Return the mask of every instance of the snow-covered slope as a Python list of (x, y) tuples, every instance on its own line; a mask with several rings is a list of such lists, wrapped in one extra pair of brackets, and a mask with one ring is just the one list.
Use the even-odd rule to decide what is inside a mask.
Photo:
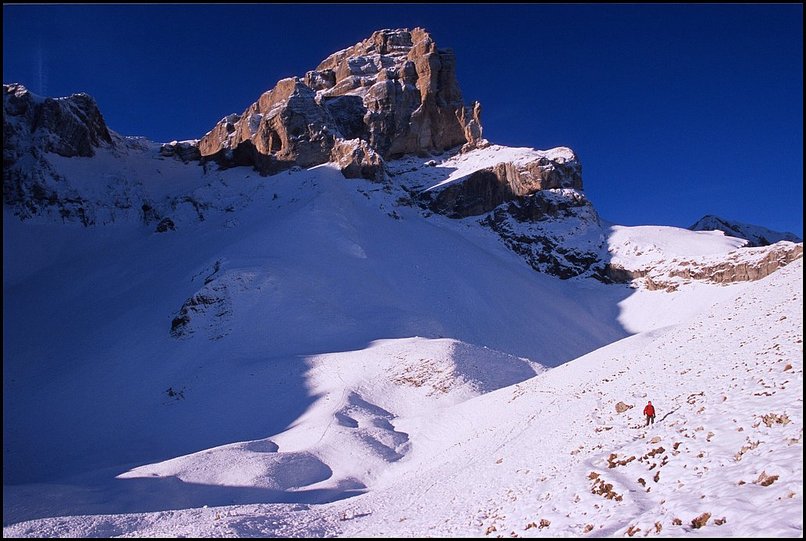
[[(147, 483), (168, 488), (182, 482), (199, 483), (197, 493), (214, 500), (224, 486), (254, 486), (258, 477), (266, 489), (303, 482), (314, 488), (333, 469), (372, 470), (379, 460), (387, 463), (367, 493), (327, 504), (260, 504), (202, 508), (200, 496), (194, 509), (124, 515), (80, 516), (38, 520), (4, 527), (5, 536), (415, 536), (680, 536), (684, 535), (802, 537), (803, 268), (801, 259), (762, 280), (734, 288), (711, 307), (674, 325), (630, 337), (511, 386), (498, 368), (494, 377), (486, 376), (447, 352), (460, 344), (448, 341), (409, 340), (378, 343), (363, 352), (313, 358), (308, 379), (320, 398), (290, 430), (271, 438), (226, 446), (129, 471), (123, 477), (141, 480), (141, 500), (159, 500), (144, 489)], [(657, 424), (645, 428), (641, 409), (648, 399), (657, 407)], [(524, 362), (498, 355), (498, 365), (528, 370)], [(322, 495), (305, 488), (295, 501), (309, 502)], [(417, 356), (432, 358), (430, 371), (418, 372)], [(450, 371), (463, 374), (453, 385), (440, 376)], [(484, 352), (469, 348), (469, 358), (486, 359)], [(356, 485), (344, 487), (343, 496), (358, 493)], [(318, 459), (304, 453), (303, 449), (317, 449)], [(421, 403), (402, 396), (418, 392)], [(706, 285), (710, 293), (729, 289)], [(652, 292), (671, 298), (678, 293)]]
[(792, 233), (774, 231), (762, 226), (747, 224), (726, 219), (711, 215), (706, 215), (688, 228), (694, 231), (721, 231), (730, 236), (747, 240), (747, 246), (753, 247), (764, 246), (778, 242), (783, 240), (798, 243), (803, 241)]
[[(565, 415), (565, 408), (579, 409), (574, 385), (610, 369), (610, 355), (639, 363), (637, 352), (719, 301), (730, 301), (748, 286), (735, 281), (757, 279), (801, 256), (802, 244), (738, 250), (743, 242), (717, 233), (658, 227), (620, 227), (603, 222), (579, 188), (548, 188), (511, 199), (518, 189), (540, 182), (578, 183), (576, 159), (568, 149), (537, 151), (496, 146), (426, 158), (407, 157), (387, 164), (391, 176), (382, 182), (346, 178), (331, 164), (264, 177), (245, 167), (223, 170), (190, 162), (154, 143), (112, 135), (113, 145), (94, 147), (91, 158), (40, 153), (19, 185), (19, 202), (4, 206), (4, 525), (52, 516), (130, 513), (123, 519), (84, 518), (26, 523), (3, 530), (8, 535), (158, 535), (167, 516), (169, 535), (213, 535), (214, 531), (186, 522), (204, 506), (297, 503), (298, 507), (228, 509), (229, 516), (248, 512), (254, 531), (217, 519), (239, 535), (280, 533), (254, 518), (255, 509), (268, 509), (296, 535), (478, 533), (490, 526), (501, 491), (520, 482), (521, 470), (492, 467), (470, 486), (455, 479), (533, 423), (540, 410), (541, 441), (523, 444), (562, 472), (573, 466), (560, 460), (570, 442), (592, 437), (583, 430), (585, 419)], [(454, 190), (451, 201), (461, 203), (487, 181), (510, 183), (500, 205), (494, 197), (472, 208), (492, 210), (451, 219), (433, 211), (432, 193)], [(605, 284), (615, 267), (635, 279), (631, 285)], [(502, 175), (462, 188), (480, 169)], [(588, 353), (593, 356), (573, 363), (586, 368), (546, 370)], [(352, 523), (365, 506), (379, 519)], [(196, 508), (159, 517), (138, 513)], [(388, 518), (401, 512), (402, 524), (390, 529)], [(731, 275), (719, 286), (711, 278), (718, 272)], [(521, 393), (532, 393), (535, 402), (513, 401)], [(519, 463), (511, 449), (500, 464)]]
[[(382, 475), (389, 465), (405, 457), (413, 448), (409, 433), (396, 430), (392, 423), (400, 418), (429, 418), (441, 410), (484, 393), (523, 381), (546, 369), (539, 365), (498, 352), (447, 339), (410, 338), (377, 342), (360, 351), (318, 355), (309, 359), (305, 376), (313, 396), (318, 397), (308, 410), (287, 430), (271, 439), (227, 446), (153, 465), (139, 467), (118, 476), (123, 479), (166, 477), (174, 476), (183, 481), (210, 485), (264, 487), (283, 490), (293, 487), (304, 487), (308, 490), (335, 489), (362, 489)], [(248, 451), (241, 460), (232, 460), (241, 453), (232, 448)]]
[[(228, 115), (200, 139), (159, 144), (114, 133), (89, 95), (41, 98), (18, 84), (4, 85), (3, 248), (3, 378), (4, 536), (465, 536), (678, 535), (705, 524), (704, 534), (802, 536), (802, 242), (753, 248), (723, 233), (650, 226), (624, 227), (603, 221), (583, 192), (582, 165), (570, 147), (539, 150), (492, 145), (483, 138), (479, 103), (465, 105), (455, 75), (455, 57), (419, 28), (385, 30), (331, 55), (303, 77), (284, 78), (240, 115)], [(658, 425), (644, 430), (638, 412), (649, 397), (659, 409)]]
[[(357, 517), (339, 530), (348, 535), (392, 532), (396, 535), (583, 535), (589, 528), (592, 535), (621, 535), (640, 528), (642, 535), (683, 535), (693, 531), (692, 521), (707, 512), (712, 516), (705, 529), (712, 536), (745, 536), (764, 531), (769, 536), (802, 536), (802, 261), (798, 262), (684, 323), (623, 340), (528, 381), (462, 404), (441, 417), (430, 434), (437, 436), (443, 426), (452, 426), (454, 437), (445, 450), (439, 445), (385, 491), (334, 508), (349, 509)], [(651, 399), (658, 410), (657, 425), (644, 429), (641, 409)], [(634, 407), (618, 414), (618, 401)]]
[[(311, 355), (360, 350), (376, 340), (413, 337), (450, 338), (553, 366), (626, 335), (615, 304), (632, 292), (627, 288), (606, 288), (598, 284), (569, 284), (535, 273), (486, 230), (436, 215), (424, 220), (420, 208), (395, 204), (400, 195), (364, 180), (347, 181), (329, 165), (262, 178), (245, 168), (205, 173), (201, 167), (160, 159), (143, 149), (118, 162), (103, 157), (66, 159), (61, 165), (66, 184), (77, 186), (81, 177), (88, 194), (104, 181), (90, 175), (92, 163), (114, 176), (122, 166), (127, 184), (147, 190), (155, 208), (167, 209), (177, 228), (159, 234), (143, 223), (136, 209), (121, 209), (114, 222), (89, 227), (38, 217), (23, 222), (4, 211), (4, 482), (15, 485), (44, 482), (89, 487), (114, 476), (135, 466), (164, 460), (224, 444), (271, 436), (294, 422), (317, 399), (305, 376)], [(151, 173), (176, 166), (182, 173), (161, 184)], [(165, 204), (183, 189), (199, 204)], [(47, 505), (34, 516), (54, 512)], [(17, 506), (17, 498), (6, 498), (7, 505)]]

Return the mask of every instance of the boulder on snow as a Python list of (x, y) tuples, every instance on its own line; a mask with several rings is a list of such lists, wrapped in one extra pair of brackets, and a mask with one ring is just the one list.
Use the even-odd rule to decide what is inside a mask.
[(616, 411), (619, 415), (620, 414), (634, 407), (634, 405), (629, 405), (621, 401), (619, 401), (615, 406)]
[(157, 225), (155, 231), (159, 233), (166, 232), (170, 230), (172, 231), (175, 230), (175, 224), (171, 218), (166, 217), (161, 220)]
[(162, 144), (160, 148), (160, 154), (164, 157), (174, 157), (179, 159), (186, 163), (190, 161), (199, 161), (201, 158), (201, 154), (199, 150), (199, 140), (191, 140), (187, 141), (173, 141), (169, 143)]

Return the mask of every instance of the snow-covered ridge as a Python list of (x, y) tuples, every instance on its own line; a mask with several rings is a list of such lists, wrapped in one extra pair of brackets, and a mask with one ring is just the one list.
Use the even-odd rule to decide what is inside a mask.
[[(401, 191), (400, 198), (408, 198), (425, 209), (454, 218), (479, 217), (480, 223), (496, 232), (507, 247), (524, 257), (534, 269), (562, 277), (591, 276), (601, 280), (630, 281), (637, 277), (646, 278), (636, 283), (652, 288), (677, 287), (676, 283), (688, 280), (756, 279), (792, 259), (794, 252), (748, 259), (729, 258), (725, 266), (711, 260), (693, 264), (701, 269), (692, 271), (688, 262), (678, 265), (677, 257), (697, 257), (697, 242), (687, 243), (686, 254), (657, 248), (651, 235), (620, 246), (619, 232), (609, 233), (582, 192), (581, 166), (572, 150), (564, 146), (546, 151), (481, 144), (479, 148), (463, 152), (455, 150), (424, 159), (412, 156), (386, 162), (364, 138), (334, 142), (329, 158), (349, 178), (365, 178), (384, 183), (388, 192)], [(7, 85), (4, 102), (16, 157), (6, 162), (4, 181), (5, 202), (22, 218), (40, 217), (64, 221), (78, 221), (85, 225), (139, 222), (163, 232), (189, 220), (203, 220), (209, 212), (230, 212), (251, 203), (250, 194), (223, 178), (238, 179), (244, 172), (213, 172), (211, 163), (200, 169), (196, 161), (201, 158), (198, 140), (176, 141), (161, 145), (155, 154), (156, 143), (121, 137), (107, 129), (92, 99), (83, 94), (60, 100), (36, 98), (19, 85)], [(86, 123), (87, 139), (77, 143), (52, 143), (61, 137), (44, 122), (32, 133), (26, 120), (36, 107), (46, 108), (50, 103), (64, 109), (74, 123)], [(294, 78), (283, 80), (271, 93), (288, 94), (288, 104), (302, 103), (303, 109), (313, 107), (302, 99), (312, 91)], [(236, 135), (236, 123), (245, 120), (253, 137), (267, 116), (251, 109), (249, 114), (224, 117), (228, 139)], [(402, 45), (393, 45), (405, 32), (401, 30), (357, 45), (359, 50), (392, 50), (397, 61)], [(350, 59), (350, 48), (328, 60), (335, 66)], [(92, 161), (78, 163), (63, 156), (95, 156)], [(655, 253), (655, 259), (633, 259), (636, 250), (645, 255)], [(165, 158), (178, 158), (186, 167), (173, 163), (158, 163)], [(670, 234), (679, 240), (687, 237), (683, 231)], [(246, 159), (231, 148), (234, 161)], [(262, 100), (274, 103), (271, 97)]]
[(747, 246), (752, 247), (769, 245), (784, 240), (797, 243), (803, 240), (792, 233), (774, 231), (762, 226), (747, 224), (731, 220), (727, 220), (713, 215), (706, 215), (688, 228), (695, 231), (707, 231), (716, 230), (721, 231), (730, 236), (748, 240)]
[(802, 257), (803, 245), (785, 241), (768, 246), (740, 249), (747, 244), (747, 240), (727, 236), (721, 231), (689, 231), (678, 228), (659, 226), (612, 226), (608, 241), (609, 264), (608, 273), (617, 280), (631, 281), (650, 290), (663, 288), (673, 290), (693, 281), (702, 281), (721, 284), (760, 279), (795, 260)]

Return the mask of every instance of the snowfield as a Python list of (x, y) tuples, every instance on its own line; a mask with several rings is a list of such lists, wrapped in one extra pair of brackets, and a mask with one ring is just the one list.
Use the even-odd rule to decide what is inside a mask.
[[(4, 537), (48, 537), (603, 536), (803, 537), (803, 258), (758, 281), (720, 285), (688, 280), (672, 291), (603, 284), (590, 279), (563, 280), (536, 272), (475, 219), (452, 220), (403, 203), (398, 186), (346, 179), (330, 165), (264, 177), (242, 167), (219, 172), (156, 157), (157, 150), (146, 145), (120, 156), (56, 160), (65, 187), (85, 188), (99, 202), (103, 225), (88, 228), (43, 217), (21, 222), (4, 207)], [(744, 249), (744, 241), (716, 233), (665, 227), (612, 225), (604, 246), (614, 261), (631, 268), (665, 265), (687, 258), (717, 259)], [(408, 184), (423, 189), (458, 181), (480, 165), (516, 159), (528, 150), (492, 146), (428, 166), (412, 157), (391, 166)], [(136, 210), (145, 197), (173, 219), (177, 230), (160, 233), (142, 224)], [(648, 399), (657, 407), (656, 424), (646, 428), (641, 412)], [(111, 185), (115, 201), (103, 204)]]

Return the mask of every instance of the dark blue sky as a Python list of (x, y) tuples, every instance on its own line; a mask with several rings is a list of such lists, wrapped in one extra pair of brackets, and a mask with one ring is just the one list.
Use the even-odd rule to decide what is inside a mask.
[(527, 4), (451, 5), (147, 5), (69, 6), (3, 5), (3, 81), (22, 83), (38, 94), (60, 96), (83, 91), (95, 97), (110, 127), (123, 135), (143, 135), (158, 141), (200, 137), (228, 112), (240, 112), (282, 77), (304, 74), (331, 53), (362, 40), (377, 29), (422, 26), (429, 30), (439, 46), (456, 50), (458, 78), (466, 100), (482, 101), (485, 137), (497, 144), (543, 148), (561, 145), (572, 147), (582, 160), (585, 191), (605, 219), (628, 225), (653, 224), (688, 226), (707, 213), (803, 234), (803, 9), (801, 4), (759, 5), (531, 5)]

